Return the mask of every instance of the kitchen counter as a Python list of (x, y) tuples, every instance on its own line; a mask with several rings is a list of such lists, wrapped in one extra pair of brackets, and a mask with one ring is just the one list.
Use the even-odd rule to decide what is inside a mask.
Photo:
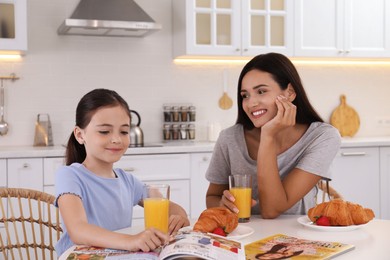
[[(211, 142), (196, 142), (186, 143), (160, 143), (148, 144), (144, 147), (132, 147), (128, 148), (125, 154), (128, 155), (153, 154), (185, 153), (192, 152), (212, 152), (214, 147), (215, 143)], [(63, 146), (39, 147), (27, 146), (9, 146), (1, 147), (0, 145), (0, 158), (20, 158), (43, 157), (61, 157), (65, 155), (65, 147)]]
[[(126, 155), (147, 154), (183, 153), (194, 152), (212, 152), (215, 144), (215, 142), (185, 142), (181, 143), (152, 143), (148, 144), (144, 147), (128, 148)], [(42, 157), (59, 157), (64, 156), (65, 150), (64, 146), (41, 147), (25, 146), (0, 146), (0, 158), (19, 158)], [(354, 147), (390, 146), (390, 135), (385, 137), (370, 137), (362, 138), (364, 137), (342, 138), (341, 148)]]

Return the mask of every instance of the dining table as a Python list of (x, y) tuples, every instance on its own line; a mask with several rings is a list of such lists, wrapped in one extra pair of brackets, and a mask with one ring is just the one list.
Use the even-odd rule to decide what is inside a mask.
[[(236, 233), (232, 238), (241, 242), (244, 246), (255, 241), (277, 234), (282, 234), (302, 239), (332, 242), (337, 242), (354, 245), (356, 248), (335, 257), (341, 260), (349, 259), (358, 260), (363, 259), (390, 260), (390, 220), (374, 219), (366, 224), (357, 226), (335, 227), (320, 227), (312, 224), (307, 216), (295, 215), (282, 215), (274, 219), (264, 219), (259, 216), (251, 216), (250, 221), (246, 223), (239, 223), (238, 229), (243, 231), (240, 233)], [(115, 231), (128, 234), (136, 234), (144, 230), (144, 226), (134, 226)], [(66, 251), (60, 256), (59, 260), (66, 260), (67, 257), (74, 248), (74, 246)], [(191, 219), (191, 226), (198, 220), (196, 219)]]

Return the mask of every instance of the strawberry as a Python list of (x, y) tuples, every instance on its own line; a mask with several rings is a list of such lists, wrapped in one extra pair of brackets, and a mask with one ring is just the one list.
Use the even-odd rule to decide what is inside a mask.
[(328, 217), (324, 216), (318, 216), (320, 217), (315, 217), (316, 219), (315, 224), (321, 226), (330, 226), (330, 221)]
[(227, 234), (224, 230), (223, 228), (219, 227), (217, 227), (212, 233), (222, 236), (226, 237), (227, 235)]

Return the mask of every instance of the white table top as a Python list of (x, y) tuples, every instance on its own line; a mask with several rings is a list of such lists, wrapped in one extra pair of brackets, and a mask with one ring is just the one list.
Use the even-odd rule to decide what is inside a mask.
[[(263, 219), (258, 216), (252, 216), (250, 223), (240, 224), (253, 228), (255, 233), (240, 240), (244, 245), (275, 234), (283, 234), (299, 238), (324, 241), (340, 242), (355, 245), (355, 249), (338, 256), (337, 259), (370, 259), (381, 260), (390, 259), (390, 247), (389, 243), (390, 239), (390, 220), (383, 220), (375, 219), (365, 225), (354, 230), (346, 231), (329, 232), (316, 230), (304, 226), (297, 222), (298, 216), (281, 216), (276, 219)], [(117, 231), (121, 233), (136, 234), (143, 230), (144, 226), (136, 226)], [(71, 250), (69, 250), (61, 256), (60, 260), (65, 259)], [(196, 220), (192, 220), (192, 224), (196, 222)]]

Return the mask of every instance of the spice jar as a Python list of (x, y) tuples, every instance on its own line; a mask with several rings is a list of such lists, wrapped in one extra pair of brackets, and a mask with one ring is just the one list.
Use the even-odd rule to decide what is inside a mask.
[(172, 120), (172, 116), (171, 112), (172, 108), (171, 106), (164, 106), (163, 110), (164, 109), (163, 113), (164, 115), (164, 122), (171, 122)]
[(188, 127), (188, 138), (192, 140), (195, 139), (195, 125), (193, 124), (189, 124)]
[(182, 106), (180, 107), (181, 121), (183, 122), (187, 122), (188, 120), (188, 112), (189, 114), (188, 108), (189, 110), (188, 106)]
[(179, 106), (173, 106), (172, 111), (172, 121), (175, 122), (179, 122), (180, 118), (179, 113)]
[(185, 124), (181, 124), (180, 127), (180, 139), (183, 140), (187, 139), (187, 125)]
[(173, 137), (170, 139), (177, 140), (179, 139), (179, 126), (178, 124), (174, 124), (173, 126), (172, 124), (172, 135), (171, 137)]
[(163, 139), (166, 140), (170, 140), (171, 138), (171, 126), (168, 124), (164, 124), (163, 129)]
[(191, 122), (194, 122), (196, 118), (196, 107), (194, 106), (190, 106), (189, 109), (189, 117)]

